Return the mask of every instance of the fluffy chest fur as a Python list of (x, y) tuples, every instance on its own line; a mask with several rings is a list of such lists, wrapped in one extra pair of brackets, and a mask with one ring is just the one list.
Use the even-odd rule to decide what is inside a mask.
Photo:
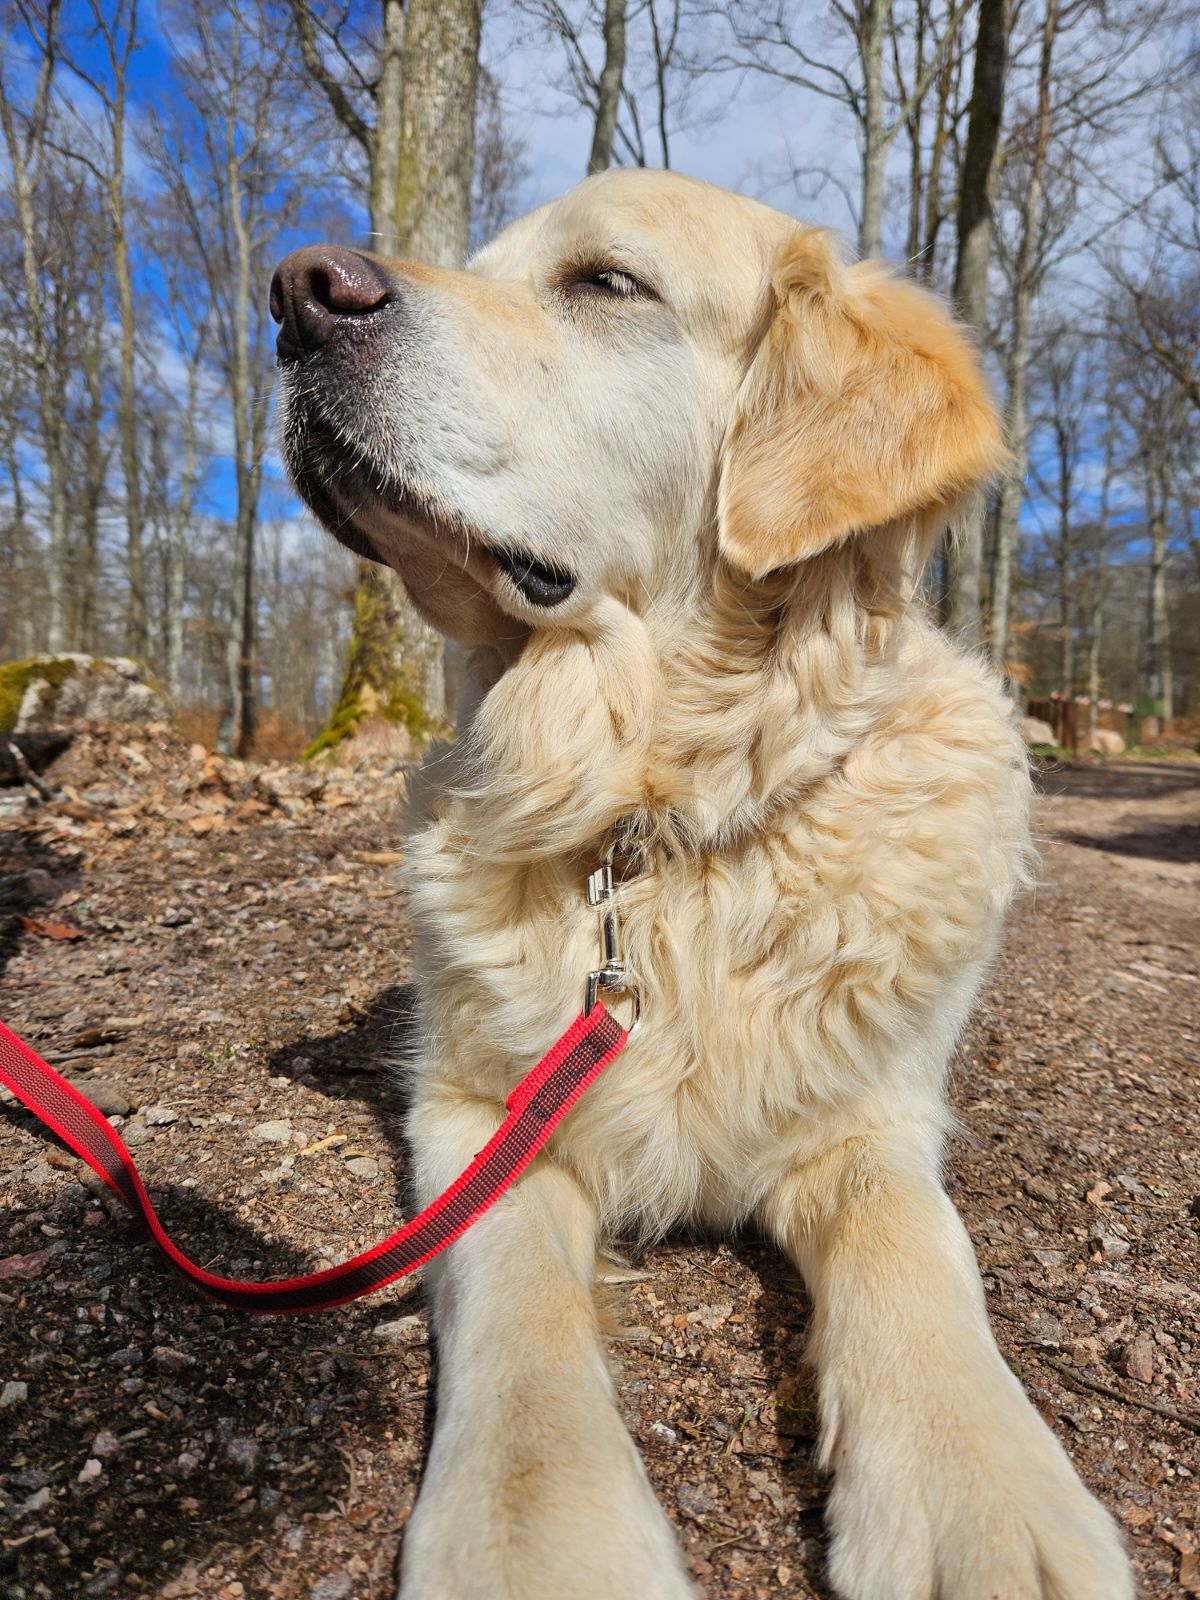
[(920, 624), (865, 648), (861, 624), (850, 624), (836, 663), (806, 674), (775, 639), (772, 667), (739, 636), (724, 673), (710, 627), (703, 666), (691, 657), (673, 667), (623, 620), (620, 637), (524, 658), (498, 685), (480, 743), (449, 764), (409, 855), (425, 1027), (416, 1090), (501, 1100), (581, 1006), (585, 973), (598, 964), (597, 916), (584, 903), (584, 883), (617, 819), (635, 817), (649, 840), (643, 870), (619, 892), (624, 952), (642, 990), (645, 1021), (617, 1063), (577, 1106), (556, 1137), (557, 1156), (575, 1169), (612, 1225), (655, 1233), (686, 1217), (729, 1224), (748, 1216), (781, 1172), (856, 1132), (899, 1116), (942, 1120), (942, 1065), (991, 953), (1002, 912), (1025, 867), (1028, 775), (1006, 706), (988, 677)]

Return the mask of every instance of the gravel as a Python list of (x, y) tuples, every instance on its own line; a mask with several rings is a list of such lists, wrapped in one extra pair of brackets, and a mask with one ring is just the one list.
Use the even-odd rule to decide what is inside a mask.
[[(69, 752), (52, 781), (129, 797), (97, 818), (68, 803), (31, 809), (0, 823), (0, 1015), (84, 1086), (117, 1084), (144, 1175), (173, 1237), (209, 1270), (261, 1279), (315, 1269), (376, 1243), (409, 1213), (400, 1080), (390, 1072), (408, 1017), (409, 930), (394, 869), (402, 773), (327, 778), (213, 763), (164, 734), (136, 741), (149, 772), (122, 757), (129, 732)], [(1115, 764), (1052, 773), (1036, 820), (1044, 848), (1041, 887), (1018, 908), (986, 995), (958, 1053), (949, 1185), (975, 1242), (1002, 1351), (1090, 1484), (1122, 1522), (1148, 1600), (1197, 1584), (1196, 1425), (1200, 1425), (1200, 1043), (1197, 1039), (1196, 816), (1200, 766)], [(394, 1600), (396, 1555), (428, 1446), (432, 1350), (418, 1282), (406, 1280), (363, 1302), (307, 1318), (253, 1319), (220, 1309), (174, 1278), (96, 1177), (11, 1109), (0, 1127), (0, 1595), (35, 1600), (135, 1594), (146, 1600)], [(708, 1600), (828, 1600), (821, 1515), (827, 1484), (815, 1467), (815, 1401), (803, 1361), (810, 1311), (798, 1278), (775, 1250), (749, 1235), (728, 1243), (678, 1236), (642, 1254), (602, 1292), (622, 1410)], [(29, 933), (15, 915), (61, 921), (85, 937), (61, 941)]]

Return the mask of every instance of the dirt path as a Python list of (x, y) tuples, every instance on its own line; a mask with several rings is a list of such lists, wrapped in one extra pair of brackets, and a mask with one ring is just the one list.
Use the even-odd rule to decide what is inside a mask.
[[(197, 1260), (240, 1275), (280, 1275), (345, 1254), (393, 1228), (403, 1171), (396, 1091), (381, 1064), (405, 1028), (408, 937), (393, 866), (399, 782), (272, 790), (236, 771), (172, 778), (179, 751), (140, 746), (94, 750), (70, 801), (0, 825), (0, 1013), (91, 1092), (101, 1085), (172, 1227)], [(1039, 811), (1044, 883), (1013, 920), (1002, 960), (961, 1053), (951, 1185), (980, 1255), (996, 1330), (1006, 1354), (1087, 1479), (1127, 1527), (1146, 1596), (1199, 1593), (1200, 1507), (1200, 1069), (1197, 890), (1200, 879), (1200, 764), (1071, 768), (1049, 776)], [(428, 1340), (418, 1287), (309, 1319), (255, 1322), (215, 1309), (169, 1277), (78, 1163), (35, 1135), (25, 1114), (8, 1109), (0, 1136), (0, 1597), (391, 1600), (395, 1555), (430, 1427)], [(654, 1480), (712, 1600), (822, 1596), (821, 1482), (812, 1465), (813, 1404), (801, 1372), (807, 1306), (794, 1274), (765, 1246), (675, 1240), (646, 1255), (647, 1281), (610, 1290), (623, 1406)]]

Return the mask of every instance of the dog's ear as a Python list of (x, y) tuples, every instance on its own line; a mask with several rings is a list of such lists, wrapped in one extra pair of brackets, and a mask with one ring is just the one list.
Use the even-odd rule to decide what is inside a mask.
[(985, 482), (1006, 459), (998, 423), (975, 352), (938, 300), (873, 263), (846, 266), (825, 235), (806, 229), (790, 240), (773, 273), (774, 312), (743, 384), (723, 452), (719, 498), (720, 547), (729, 561), (754, 577), (811, 555), (850, 535), (948, 506)]

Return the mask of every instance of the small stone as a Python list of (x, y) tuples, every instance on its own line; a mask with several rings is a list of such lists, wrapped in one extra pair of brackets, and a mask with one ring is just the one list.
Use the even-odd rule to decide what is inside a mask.
[(111, 1352), (107, 1358), (108, 1362), (114, 1366), (128, 1368), (140, 1366), (144, 1360), (144, 1355), (141, 1349), (131, 1346), (117, 1349)]
[(226, 1447), (226, 1454), (245, 1476), (252, 1475), (258, 1463), (262, 1448), (256, 1440), (244, 1437), (230, 1439)]
[(195, 1364), (195, 1359), (186, 1353), (171, 1347), (159, 1345), (153, 1348), (151, 1358), (154, 1365), (161, 1370), (172, 1372), (180, 1372)]
[(1047, 1313), (1034, 1318), (1027, 1326), (1034, 1343), (1040, 1348), (1059, 1349), (1066, 1338), (1066, 1331), (1062, 1323)]
[(6, 1409), (24, 1404), (28, 1398), (28, 1384), (23, 1381), (7, 1381), (0, 1392), (0, 1409)]
[(1145, 1186), (1135, 1178), (1127, 1174), (1119, 1174), (1116, 1179), (1116, 1186), (1126, 1193), (1135, 1194), (1145, 1193)]
[(311, 1600), (351, 1600), (353, 1585), (350, 1574), (344, 1570), (321, 1579), (311, 1590)]
[(257, 1141), (279, 1144), (287, 1144), (291, 1142), (293, 1135), (292, 1125), (289, 1120), (279, 1119), (266, 1121), (255, 1126), (251, 1131), (251, 1137)]
[(128, 1115), (132, 1109), (133, 1103), (130, 1092), (124, 1084), (114, 1079), (96, 1079), (89, 1077), (84, 1083), (75, 1082), (74, 1086), (107, 1117)]
[(101, 1459), (107, 1459), (117, 1455), (120, 1450), (120, 1443), (116, 1435), (108, 1430), (103, 1430), (97, 1434), (92, 1443), (92, 1455)]
[(668, 1425), (658, 1420), (650, 1423), (649, 1432), (671, 1443), (676, 1443), (678, 1439), (678, 1433)]
[(1113, 1234), (1098, 1232), (1091, 1236), (1090, 1243), (1093, 1251), (1098, 1251), (1110, 1259), (1117, 1259), (1128, 1254), (1131, 1247), (1128, 1241)]
[(178, 1121), (177, 1113), (164, 1106), (148, 1106), (143, 1109), (142, 1116), (145, 1123), (151, 1127), (168, 1126)]
[(103, 1467), (101, 1461), (94, 1456), (86, 1460), (77, 1477), (77, 1481), (82, 1484), (92, 1483), (103, 1474)]
[(30, 1495), (21, 1505), (20, 1511), (25, 1514), (39, 1512), (49, 1505), (51, 1498), (51, 1489), (47, 1486), (43, 1486)]
[(1086, 1199), (1089, 1204), (1100, 1206), (1104, 1200), (1112, 1191), (1112, 1186), (1103, 1181), (1098, 1181), (1086, 1194)]
[(1058, 1199), (1058, 1188), (1046, 1179), (1035, 1175), (1028, 1177), (1024, 1180), (1023, 1186), (1025, 1193), (1032, 1198), (1052, 1204)]
[(345, 1169), (355, 1177), (361, 1180), (374, 1180), (379, 1174), (379, 1163), (372, 1157), (356, 1157), (344, 1162)]
[(388, 1343), (408, 1342), (416, 1335), (422, 1335), (426, 1332), (424, 1314), (413, 1314), (404, 1317), (380, 1323), (373, 1330), (374, 1336)]
[(1148, 1384), (1153, 1380), (1155, 1367), (1153, 1341), (1145, 1334), (1138, 1334), (1125, 1348), (1123, 1359), (1123, 1369), (1127, 1376), (1141, 1383)]
[(1049, 1268), (1054, 1268), (1063, 1266), (1065, 1262), (1065, 1252), (1059, 1249), (1033, 1249), (1031, 1253), (1034, 1259), (1043, 1266)]
[(167, 907), (158, 920), (167, 927), (176, 927), (184, 925), (193, 920), (193, 913), (185, 908)]
[(1200, 1552), (1184, 1552), (1180, 1558), (1179, 1577), (1180, 1586), (1187, 1595), (1200, 1596)]

